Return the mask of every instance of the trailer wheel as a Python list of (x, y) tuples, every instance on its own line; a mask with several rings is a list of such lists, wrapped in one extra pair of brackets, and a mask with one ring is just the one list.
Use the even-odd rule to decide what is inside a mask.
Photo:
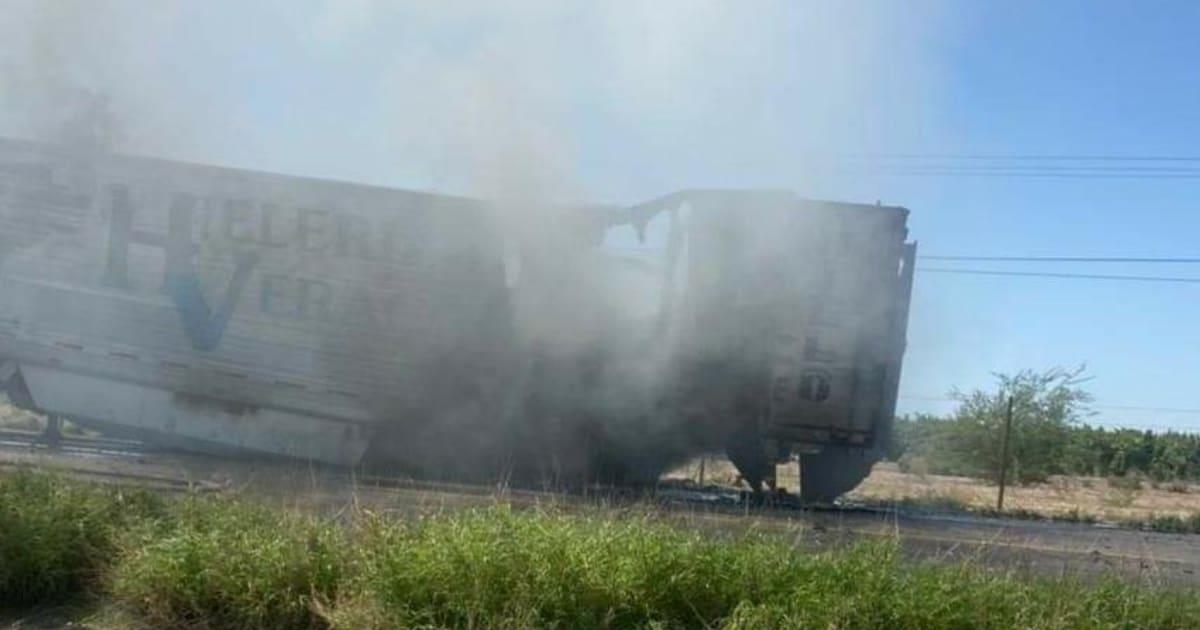
[(808, 503), (831, 503), (837, 498), (858, 486), (869, 474), (878, 457), (875, 453), (864, 449), (829, 448), (817, 454), (799, 456), (800, 476), (800, 493), (802, 501)]

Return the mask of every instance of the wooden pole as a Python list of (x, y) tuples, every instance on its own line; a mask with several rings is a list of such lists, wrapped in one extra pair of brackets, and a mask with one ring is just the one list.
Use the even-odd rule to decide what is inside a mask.
[(1009, 458), (1009, 448), (1013, 414), (1014, 398), (1010, 395), (1008, 402), (1002, 445), (1002, 459), (1000, 463), (999, 488), (997, 502), (997, 511), (999, 512), (1003, 510), (1006, 481)]
[(698, 485), (703, 486), (705, 481), (705, 471), (706, 457), (702, 457), (699, 466)]

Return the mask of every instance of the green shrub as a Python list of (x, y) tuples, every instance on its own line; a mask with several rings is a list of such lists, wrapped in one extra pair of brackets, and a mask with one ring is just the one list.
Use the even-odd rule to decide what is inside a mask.
[(111, 592), (118, 602), (160, 627), (181, 627), (195, 624), (215, 628), (318, 628), (327, 626), (320, 608), (335, 599), (344, 570), (345, 550), (341, 528), (290, 512), (228, 500), (194, 499), (179, 507), (180, 525), (172, 531), (129, 543), (131, 547), (113, 570)]
[[(499, 509), (433, 518), (411, 525), (382, 521), (371, 522), (360, 553), (363, 571), (358, 584), (363, 597), (358, 603), (382, 614), (378, 627), (429, 625), (440, 627), (632, 627), (653, 623), (692, 627), (710, 625), (727, 615), (745, 597), (765, 597), (786, 592), (799, 557), (758, 540), (723, 542), (663, 526), (653, 526), (640, 519), (621, 520), (520, 513)], [(359, 617), (344, 627), (363, 624)]]
[(1168, 492), (1182, 494), (1187, 494), (1191, 492), (1191, 485), (1185, 481), (1177, 480), (1169, 482), (1165, 485), (1165, 488)]
[(1088, 585), (1068, 580), (1041, 580), (985, 571), (971, 565), (939, 566), (904, 564), (897, 546), (889, 542), (813, 555), (799, 553), (782, 541), (753, 537), (719, 540), (682, 532), (641, 519), (619, 521), (494, 510), (434, 518), (412, 526), (376, 520), (359, 548), (360, 572), (350, 597), (342, 601), (334, 617), (336, 628), (442, 627), (675, 628), (696, 627), (765, 628), (997, 628), (1188, 627), (1200, 620), (1200, 601), (1186, 593), (1156, 591), (1116, 582)]
[[(571, 516), (549, 511), (516, 511), (501, 507), (405, 521), (368, 515), (341, 525), (241, 501), (197, 498), (173, 501), (27, 473), (0, 476), (0, 576), (7, 603), (45, 601), (46, 592), (62, 596), (84, 592), (105, 597), (135, 626), (180, 628), (480, 628), (679, 628), (702, 627), (755, 628), (1171, 628), (1200, 627), (1200, 599), (1190, 592), (1115, 581), (1087, 584), (1069, 579), (1043, 579), (983, 569), (974, 565), (928, 565), (904, 561), (893, 541), (815, 554), (798, 553), (786, 540), (754, 535), (717, 537), (671, 527), (641, 516), (615, 517), (610, 513)], [(1200, 527), (1200, 516), (1157, 523), (1156, 528)]]
[[(855, 566), (840, 559), (830, 559), (827, 572), (818, 572), (815, 583), (798, 589), (793, 597), (785, 601), (761, 603), (745, 602), (722, 625), (727, 628), (886, 628), (890, 629), (1025, 628), (1193, 628), (1200, 611), (1195, 598), (1181, 592), (1168, 595), (1146, 591), (1114, 580), (1087, 587), (1071, 581), (1030, 580), (965, 568), (918, 567), (904, 571), (892, 565)], [(846, 587), (838, 590), (839, 568), (852, 580)]]
[(1173, 516), (1163, 516), (1152, 518), (1147, 524), (1150, 530), (1169, 533), (1188, 533), (1193, 534), (1200, 533), (1200, 512), (1196, 512), (1187, 517)]
[(133, 491), (67, 481), (49, 475), (21, 471), (0, 475), (0, 607), (18, 607), (62, 601), (96, 585), (103, 571), (115, 557), (118, 538), (124, 531), (140, 523), (165, 518), (166, 503), (155, 495), (142, 491)]
[[(1089, 426), (1079, 414), (1065, 416), (1065, 424), (1055, 419), (1063, 419), (1064, 403), (1040, 411), (1032, 408), (1034, 422), (1021, 413), (1021, 399), (1018, 395), (1013, 424), (1014, 451), (1010, 462), (1011, 479), (1022, 482), (1040, 479), (1053, 474), (1109, 477), (1142, 476), (1159, 483), (1200, 480), (1200, 433), (1157, 433), (1145, 430), (1117, 429)], [(997, 419), (1004, 417), (1003, 397), (1010, 389), (1011, 379), (1002, 379), (1002, 391), (990, 397), (978, 391), (966, 396), (955, 394), (962, 404), (956, 413), (946, 418), (925, 414), (896, 417), (887, 456), (905, 468), (905, 459), (924, 458), (930, 473), (972, 476), (995, 481), (1002, 433), (998, 432)], [(1168, 485), (1169, 491), (1188, 492), (1186, 483)]]
[(930, 467), (928, 459), (922, 456), (909, 454), (906, 454), (897, 461), (900, 471), (905, 473), (917, 475), (923, 479), (930, 474)]
[(1142, 489), (1143, 485), (1141, 477), (1136, 474), (1125, 474), (1127, 475), (1112, 476), (1107, 479), (1109, 487), (1124, 491), (1137, 491)]

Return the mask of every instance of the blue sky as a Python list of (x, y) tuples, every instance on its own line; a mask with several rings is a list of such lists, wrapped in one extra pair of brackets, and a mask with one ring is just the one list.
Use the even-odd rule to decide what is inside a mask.
[[(1200, 57), (1200, 3), (1011, 2), (993, 4), (991, 10), (963, 15), (961, 35), (947, 50), (945, 125), (949, 142), (928, 151), (1009, 154), (1193, 155), (1200, 132), (1200, 72), (1193, 62)], [(987, 372), (1088, 363), (1102, 423), (1200, 428), (1200, 414), (1107, 409), (1108, 405), (1200, 409), (1200, 286), (926, 275), (917, 281), (904, 392), (914, 396), (936, 396), (950, 384), (973, 385), (987, 379)], [(882, 182), (880, 195), (913, 208), (912, 228), (925, 253), (961, 254), (1163, 256), (1194, 254), (1197, 250), (1196, 180), (1027, 180), (958, 178)], [(1099, 272), (1199, 276), (1194, 267), (1105, 267)], [(907, 399), (902, 408), (943, 410), (943, 403)], [(1064, 271), (1089, 271), (1097, 268), (1061, 266)]]
[[(632, 203), (686, 187), (783, 187), (811, 197), (902, 205), (912, 209), (911, 232), (928, 254), (1198, 256), (1200, 180), (932, 178), (850, 174), (830, 168), (831, 155), (891, 153), (1200, 155), (1200, 3), (1190, 2), (716, 2), (375, 2), (371, 0), (177, 3), (98, 3), (12, 0), (18, 8), (0, 17), (0, 34), (13, 43), (0, 54), (10, 106), (0, 130), (19, 133), (48, 108), (35, 99), (13, 98), (35, 86), (79, 83), (109, 92), (126, 125), (126, 150), (248, 168), (467, 194), (510, 194), (533, 190), (556, 197)], [(917, 277), (900, 410), (945, 411), (947, 390), (989, 385), (992, 372), (1088, 364), (1100, 423), (1200, 429), (1200, 413), (1150, 412), (1115, 407), (1200, 409), (1200, 286), (929, 275)], [(1055, 270), (1197, 276), (1200, 266), (1137, 268), (1062, 266)]]

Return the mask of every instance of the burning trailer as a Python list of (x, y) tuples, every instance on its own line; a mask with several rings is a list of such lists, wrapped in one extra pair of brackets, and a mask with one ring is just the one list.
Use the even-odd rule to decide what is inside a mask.
[(16, 405), (106, 431), (183, 450), (290, 457), (342, 466), (372, 465), (428, 477), (483, 481), (503, 477), (526, 484), (651, 483), (668, 467), (700, 454), (725, 451), (754, 490), (773, 486), (776, 462), (799, 456), (803, 498), (828, 501), (856, 486), (879, 457), (891, 427), (903, 352), (915, 246), (908, 242), (904, 208), (811, 201), (777, 191), (688, 190), (632, 207), (511, 204), (126, 156), (81, 156), (60, 146), (0, 140), (0, 381)]

